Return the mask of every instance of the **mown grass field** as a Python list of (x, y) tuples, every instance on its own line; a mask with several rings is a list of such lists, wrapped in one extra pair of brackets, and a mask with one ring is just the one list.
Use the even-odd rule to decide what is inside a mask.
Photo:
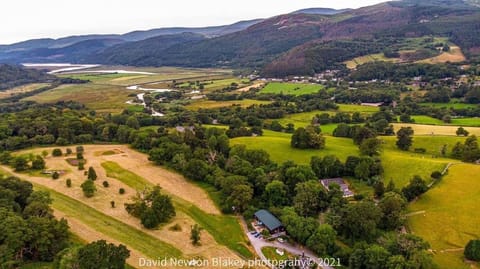
[(383, 53), (378, 53), (376, 54), (371, 54), (357, 57), (352, 59), (348, 61), (345, 61), (344, 64), (346, 64), (347, 68), (352, 69), (356, 68), (359, 65), (364, 64), (370, 62), (379, 61), (398, 62), (401, 60), (398, 58), (389, 58), (385, 57)]
[[(213, 236), (218, 243), (226, 246), (246, 258), (250, 258), (254, 256), (246, 246), (246, 239), (240, 226), (236, 218), (231, 216), (221, 215), (211, 215), (204, 212), (194, 205), (176, 196), (172, 196), (175, 208), (189, 216)], [(122, 168), (121, 166), (114, 162), (105, 162), (101, 165), (106, 171), (108, 176), (114, 178), (135, 189), (140, 190), (144, 189), (146, 186), (151, 187), (154, 185), (145, 179), (132, 172)]]
[(449, 103), (420, 103), (419, 105), (423, 106), (427, 106), (437, 108), (449, 108), (460, 109), (475, 108), (479, 106), (475, 104), (471, 104), (456, 102), (451, 102)]
[(300, 95), (307, 94), (316, 93), (325, 88), (324, 86), (316, 84), (289, 83), (275, 82), (269, 82), (260, 92), (260, 94), (265, 93), (279, 94), (292, 95)]
[[(151, 236), (124, 223), (104, 214), (89, 206), (49, 188), (44, 187), (34, 183), (35, 190), (49, 191), (53, 200), (52, 207), (62, 212), (67, 216), (75, 219), (87, 225), (96, 231), (108, 236), (152, 258), (163, 257), (181, 257), (183, 252), (173, 246)], [(155, 246), (154, 248), (150, 246)]]
[[(396, 131), (402, 127), (410, 127), (414, 130), (414, 134), (417, 135), (440, 136), (456, 136), (456, 132), (459, 126), (451, 125), (446, 126), (444, 125), (438, 125), (418, 124), (396, 123), (393, 124), (395, 131)], [(480, 135), (480, 127), (464, 127), (470, 134), (474, 134), (478, 136)]]
[(205, 109), (218, 108), (223, 107), (227, 107), (235, 105), (238, 105), (242, 107), (247, 107), (253, 105), (255, 105), (268, 104), (272, 102), (268, 101), (262, 101), (258, 100), (244, 99), (245, 100), (225, 101), (219, 101), (203, 100), (191, 102), (190, 104), (185, 107), (192, 110)]
[(426, 213), (410, 216), (408, 219), (408, 225), (410, 230), (428, 241), (434, 251), (434, 258), (440, 268), (472, 268), (463, 262), (463, 248), (469, 240), (480, 237), (480, 229), (478, 225), (478, 219), (480, 219), (480, 214), (478, 210), (478, 202), (480, 199), (480, 166), (471, 164), (459, 164), (451, 167), (447, 175), (436, 185), (419, 199), (409, 206), (409, 211), (413, 212), (424, 211)]

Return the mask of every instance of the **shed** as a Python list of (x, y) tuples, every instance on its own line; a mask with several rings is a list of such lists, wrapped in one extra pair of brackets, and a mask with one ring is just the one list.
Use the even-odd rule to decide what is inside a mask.
[(255, 219), (262, 223), (263, 226), (268, 229), (271, 234), (277, 233), (278, 232), (283, 231), (283, 226), (279, 219), (272, 215), (269, 211), (262, 209), (257, 211), (254, 215)]

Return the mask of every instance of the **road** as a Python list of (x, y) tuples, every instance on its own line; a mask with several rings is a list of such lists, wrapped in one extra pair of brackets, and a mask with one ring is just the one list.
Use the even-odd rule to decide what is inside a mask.
[[(274, 266), (268, 262), (268, 260), (262, 252), (261, 249), (265, 247), (271, 247), (283, 249), (287, 252), (292, 254), (302, 256), (302, 255), (316, 261), (319, 265), (321, 260), (314, 253), (307, 249), (296, 246), (285, 242), (281, 243), (277, 241), (265, 241), (267, 240), (257, 238), (249, 232), (246, 223), (243, 218), (240, 218), (242, 227), (247, 236), (255, 250), (260, 259), (266, 263), (266, 264), (270, 264), (269, 268), (274, 268)], [(327, 269), (334, 269), (334, 267), (324, 265), (320, 268)]]

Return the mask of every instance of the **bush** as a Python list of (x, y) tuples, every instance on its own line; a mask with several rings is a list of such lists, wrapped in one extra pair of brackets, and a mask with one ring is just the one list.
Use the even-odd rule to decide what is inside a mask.
[(115, 208), (115, 201), (110, 201), (111, 208)]
[(466, 246), (464, 252), (465, 257), (470, 260), (475, 261), (480, 261), (480, 240), (476, 239), (478, 240), (470, 240)]
[(78, 170), (84, 170), (85, 169), (84, 166), (84, 162), (82, 161), (81, 160), (78, 164)]
[(56, 180), (57, 179), (61, 176), (60, 175), (57, 171), (54, 171), (52, 174), (52, 179)]
[(424, 148), (415, 148), (414, 151), (416, 153), (426, 153), (426, 149)]
[(181, 227), (178, 223), (174, 225), (169, 228), (170, 231), (181, 231), (182, 229)]
[(97, 191), (94, 183), (92, 180), (88, 180), (88, 179), (83, 183), (82, 182), (81, 187), (84, 194), (87, 198), (93, 197), (94, 193)]
[(366, 197), (362, 194), (355, 194), (353, 198), (355, 199), (353, 200), (359, 201), (364, 199)]
[(102, 183), (105, 188), (109, 187), (109, 185), (108, 181), (103, 181), (103, 183)]
[(441, 172), (437, 171), (433, 171), (435, 172), (432, 172), (431, 177), (435, 179), (440, 179), (442, 176)]
[(123, 195), (124, 193), (125, 195), (125, 189), (124, 188), (120, 188), (119, 190), (119, 194)]
[(62, 152), (61, 149), (57, 148), (52, 151), (52, 156), (57, 157), (62, 156)]
[(71, 148), (67, 148), (66, 150), (66, 154), (68, 155), (72, 154), (72, 149)]
[(72, 182), (70, 178), (66, 180), (66, 185), (69, 189), (72, 185)]

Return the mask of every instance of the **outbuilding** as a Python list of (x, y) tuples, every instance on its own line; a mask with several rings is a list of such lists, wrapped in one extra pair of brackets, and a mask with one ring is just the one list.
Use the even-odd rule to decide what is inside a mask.
[(255, 212), (254, 217), (257, 220), (258, 224), (259, 224), (266, 228), (270, 233), (271, 234), (273, 234), (284, 231), (284, 228), (282, 224), (278, 218), (277, 218), (267, 210), (262, 209)]

